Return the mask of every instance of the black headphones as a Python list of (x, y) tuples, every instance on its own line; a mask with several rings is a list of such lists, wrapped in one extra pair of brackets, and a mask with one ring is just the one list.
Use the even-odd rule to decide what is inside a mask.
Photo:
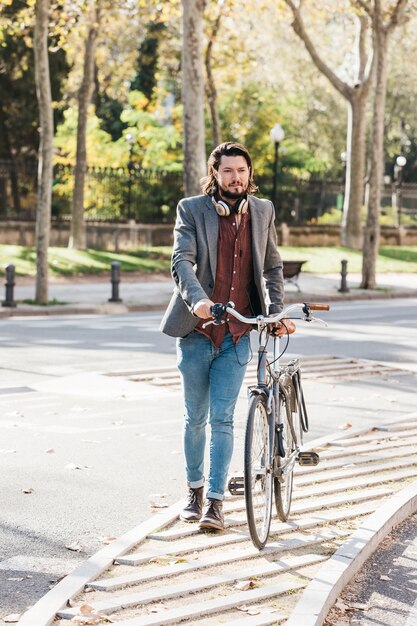
[(247, 197), (241, 198), (236, 205), (232, 207), (226, 202), (222, 200), (215, 201), (214, 195), (211, 195), (212, 201), (218, 215), (223, 217), (228, 216), (233, 212), (240, 214), (245, 214), (248, 209), (248, 201)]

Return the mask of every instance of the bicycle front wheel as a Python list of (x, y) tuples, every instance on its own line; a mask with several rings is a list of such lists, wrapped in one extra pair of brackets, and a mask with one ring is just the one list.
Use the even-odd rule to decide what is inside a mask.
[(291, 505), (293, 485), (294, 457), (294, 452), (296, 448), (296, 443), (293, 436), (294, 424), (292, 412), (289, 402), (285, 402), (283, 396), (280, 395), (278, 406), (279, 415), (281, 415), (281, 422), (283, 426), (281, 433), (282, 439), (283, 449), (285, 453), (284, 458), (277, 453), (275, 456), (274, 481), (275, 504), (278, 517), (283, 522), (287, 521), (289, 514)]
[(273, 489), (271, 459), (273, 433), (268, 416), (265, 397), (261, 395), (254, 395), (250, 400), (246, 429), (245, 444), (244, 473), (244, 487), (247, 518), (250, 535), (255, 546), (260, 549), (265, 546), (269, 533), (272, 511), (272, 497)]

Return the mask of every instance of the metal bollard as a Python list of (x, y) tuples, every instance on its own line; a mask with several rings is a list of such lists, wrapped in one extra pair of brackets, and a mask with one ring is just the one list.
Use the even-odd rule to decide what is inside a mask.
[(111, 274), (112, 294), (111, 298), (107, 301), (112, 302), (122, 302), (122, 300), (119, 296), (120, 272), (120, 262), (111, 262)]
[(348, 261), (346, 260), (342, 260), (341, 263), (341, 285), (339, 289), (337, 290), (341, 293), (347, 293), (350, 291), (347, 284), (347, 265)]
[(15, 265), (10, 264), (5, 267), (6, 275), (6, 281), (5, 285), (6, 289), (5, 299), (2, 303), (2, 307), (16, 307), (16, 303), (14, 300), (14, 292), (13, 294), (15, 283)]

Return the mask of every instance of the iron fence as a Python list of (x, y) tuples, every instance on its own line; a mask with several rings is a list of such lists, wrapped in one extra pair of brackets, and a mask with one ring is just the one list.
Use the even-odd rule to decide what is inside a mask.
[[(104, 167), (88, 167), (86, 174), (85, 197), (85, 216), (87, 220), (123, 222), (133, 219), (137, 222), (148, 223), (173, 223), (177, 202), (184, 194), (182, 172), (172, 172), (140, 169), (135, 167), (118, 168)], [(292, 178), (281, 172), (276, 199), (276, 209), (280, 220), (292, 224), (314, 223), (324, 216), (334, 223), (340, 220), (343, 203), (343, 181), (331, 180), (303, 180)], [(0, 219), (35, 220), (37, 165), (36, 161), (15, 162), (0, 160)], [(417, 184), (404, 183), (399, 187), (393, 184), (384, 186), (382, 193), (381, 210), (393, 224), (404, 223), (417, 224)], [(56, 165), (54, 169), (52, 188), (52, 215), (54, 220), (69, 220), (71, 216), (71, 203), (74, 181), (74, 168), (70, 166)], [(263, 175), (256, 178), (260, 197), (272, 198), (272, 176)]]

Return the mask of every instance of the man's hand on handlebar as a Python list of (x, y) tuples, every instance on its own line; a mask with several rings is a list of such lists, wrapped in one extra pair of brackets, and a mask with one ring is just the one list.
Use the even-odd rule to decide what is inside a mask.
[(215, 304), (209, 298), (200, 300), (194, 307), (193, 310), (194, 315), (202, 319), (212, 319), (211, 307)]
[(283, 336), (294, 333), (296, 330), (296, 326), (293, 321), (285, 317), (282, 321), (269, 325), (269, 329), (271, 333), (276, 336)]

